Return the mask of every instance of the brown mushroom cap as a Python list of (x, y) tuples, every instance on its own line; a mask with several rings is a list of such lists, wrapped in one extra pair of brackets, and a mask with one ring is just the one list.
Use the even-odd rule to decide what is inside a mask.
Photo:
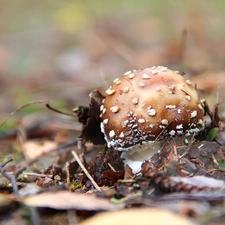
[(118, 150), (127, 150), (137, 145), (142, 144), (151, 143), (156, 140), (160, 140), (166, 136), (172, 136), (189, 135), (193, 133), (197, 134), (205, 127), (204, 116), (204, 109), (203, 104), (199, 98), (196, 90), (189, 80), (187, 80), (177, 71), (170, 70), (162, 66), (140, 69), (126, 72), (123, 77), (115, 79), (113, 84), (106, 92), (107, 96), (103, 101), (103, 105), (101, 106), (102, 118), (101, 129), (104, 134), (109, 147), (112, 147)]

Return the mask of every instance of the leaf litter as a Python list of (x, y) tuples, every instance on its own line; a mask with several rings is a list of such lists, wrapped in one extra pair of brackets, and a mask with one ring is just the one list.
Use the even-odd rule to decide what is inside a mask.
[[(57, 210), (102, 211), (114, 211), (129, 207), (151, 207), (164, 208), (173, 212), (177, 211), (178, 207), (184, 211), (186, 216), (191, 215), (197, 217), (207, 214), (204, 207), (206, 201), (209, 204), (207, 209), (223, 204), (225, 187), (225, 183), (224, 179), (225, 171), (219, 167), (223, 165), (224, 155), (224, 147), (215, 140), (217, 135), (210, 141), (204, 140), (203, 136), (199, 137), (199, 141), (192, 140), (188, 146), (184, 145), (181, 137), (177, 140), (167, 138), (161, 145), (161, 151), (155, 154), (151, 160), (144, 161), (140, 173), (133, 174), (129, 166), (124, 167), (123, 161), (120, 157), (120, 153), (112, 149), (108, 149), (103, 146), (100, 151), (90, 158), (85, 156), (89, 155), (86, 147), (91, 141), (93, 144), (91, 149), (100, 144), (104, 143), (103, 137), (100, 131), (100, 125), (99, 110), (103, 97), (99, 92), (95, 90), (90, 95), (90, 102), (89, 107), (80, 106), (73, 110), (78, 117), (78, 121), (82, 123), (83, 127), (80, 136), (81, 144), (79, 147), (79, 142), (72, 147), (74, 157), (74, 161), (68, 161), (67, 166), (64, 164), (60, 165), (59, 161), (44, 170), (42, 174), (36, 173), (23, 172), (25, 177), (34, 177), (34, 181), (37, 186), (41, 187), (34, 192), (26, 191), (20, 197), (19, 193), (26, 189), (26, 181), (20, 188), (20, 192), (15, 191), (16, 185), (15, 180), (21, 172), (16, 175), (11, 174), (3, 169), (11, 160), (1, 165), (1, 172), (14, 186), (14, 192), (18, 197), (10, 203), (12, 204), (23, 202), (27, 207), (46, 208), (51, 208)], [(25, 158), (29, 161), (34, 162), (42, 157), (43, 152), (44, 154), (57, 148), (56, 144), (51, 145), (47, 145), (48, 141), (44, 142), (41, 146), (32, 141), (23, 143)], [(191, 205), (180, 206), (182, 201), (191, 201)], [(2, 194), (2, 197), (10, 200), (12, 195)], [(193, 206), (201, 203), (203, 208), (196, 208)], [(9, 203), (2, 203), (6, 208)], [(173, 198), (177, 202), (170, 203)], [(60, 187), (61, 184), (61, 188), (53, 189), (55, 187)], [(79, 156), (82, 157), (80, 162)]]

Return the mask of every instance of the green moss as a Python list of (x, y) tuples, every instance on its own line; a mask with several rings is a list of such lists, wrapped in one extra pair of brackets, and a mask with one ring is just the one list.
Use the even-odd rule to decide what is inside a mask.
[(78, 189), (82, 187), (82, 184), (78, 181), (72, 180), (71, 185), (72, 186), (70, 186), (72, 190), (74, 190)]

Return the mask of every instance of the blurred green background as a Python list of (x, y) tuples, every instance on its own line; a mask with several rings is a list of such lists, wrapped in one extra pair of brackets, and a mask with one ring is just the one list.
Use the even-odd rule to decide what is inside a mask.
[[(37, 1), (23, 0), (18, 1), (8, 0), (1, 0), (0, 5), (0, 115), (1, 121), (12, 111), (18, 107), (29, 102), (44, 99), (50, 99), (55, 107), (65, 111), (69, 111), (79, 104), (88, 104), (89, 99), (88, 95), (91, 90), (98, 88), (103, 92), (114, 78), (122, 75), (126, 70), (157, 65), (164, 65), (180, 71), (185, 71), (188, 76), (196, 76), (205, 71), (213, 77), (213, 73), (223, 72), (225, 64), (225, 1), (221, 0), (210, 1), (200, 0), (178, 0), (156, 1), (142, 0), (138, 1), (132, 0), (115, 1), (111, 0), (89, 0), (77, 1), (41, 0)], [(44, 106), (34, 105), (17, 113), (7, 124), (13, 126), (15, 121), (27, 114), (36, 112), (44, 114), (50, 113)], [(214, 97), (216, 90), (211, 90)]]

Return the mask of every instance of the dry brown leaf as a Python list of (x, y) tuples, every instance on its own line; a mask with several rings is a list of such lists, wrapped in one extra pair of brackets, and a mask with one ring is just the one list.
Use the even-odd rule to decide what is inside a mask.
[(27, 160), (32, 160), (48, 152), (57, 147), (57, 144), (54, 142), (46, 140), (47, 141), (45, 141), (41, 143), (33, 141), (28, 141), (23, 144), (23, 151), (24, 155)]
[(183, 183), (184, 185), (187, 184), (191, 186), (195, 186), (199, 188), (205, 188), (207, 187), (212, 189), (216, 189), (223, 188), (225, 184), (225, 182), (222, 180), (220, 180), (208, 177), (203, 176), (185, 177), (175, 177), (171, 176), (170, 179), (176, 183)]
[(206, 73), (196, 76), (192, 77), (191, 79), (193, 84), (197, 84), (197, 88), (200, 90), (203, 90), (207, 92), (213, 92), (217, 91), (219, 87), (222, 88), (224, 87), (225, 79), (225, 75), (224, 71), (220, 71), (222, 72), (210, 72)]
[(79, 210), (105, 210), (109, 211), (118, 210), (124, 208), (124, 204), (117, 204), (117, 205), (110, 203), (110, 201), (106, 199), (103, 199), (95, 197), (94, 195), (77, 193), (66, 191), (58, 191), (60, 192), (56, 192), (44, 193), (28, 197), (23, 200), (23, 203), (30, 206), (37, 207), (47, 207), (62, 210), (74, 209)]
[(168, 225), (195, 225), (187, 219), (181, 216), (175, 214), (169, 211), (160, 209), (135, 208), (131, 209), (127, 209), (115, 212), (108, 212), (100, 213), (97, 215), (80, 223), (79, 225), (106, 225), (104, 224), (111, 225), (138, 225), (136, 224), (147, 225), (151, 224), (158, 225), (163, 225), (167, 224)]

